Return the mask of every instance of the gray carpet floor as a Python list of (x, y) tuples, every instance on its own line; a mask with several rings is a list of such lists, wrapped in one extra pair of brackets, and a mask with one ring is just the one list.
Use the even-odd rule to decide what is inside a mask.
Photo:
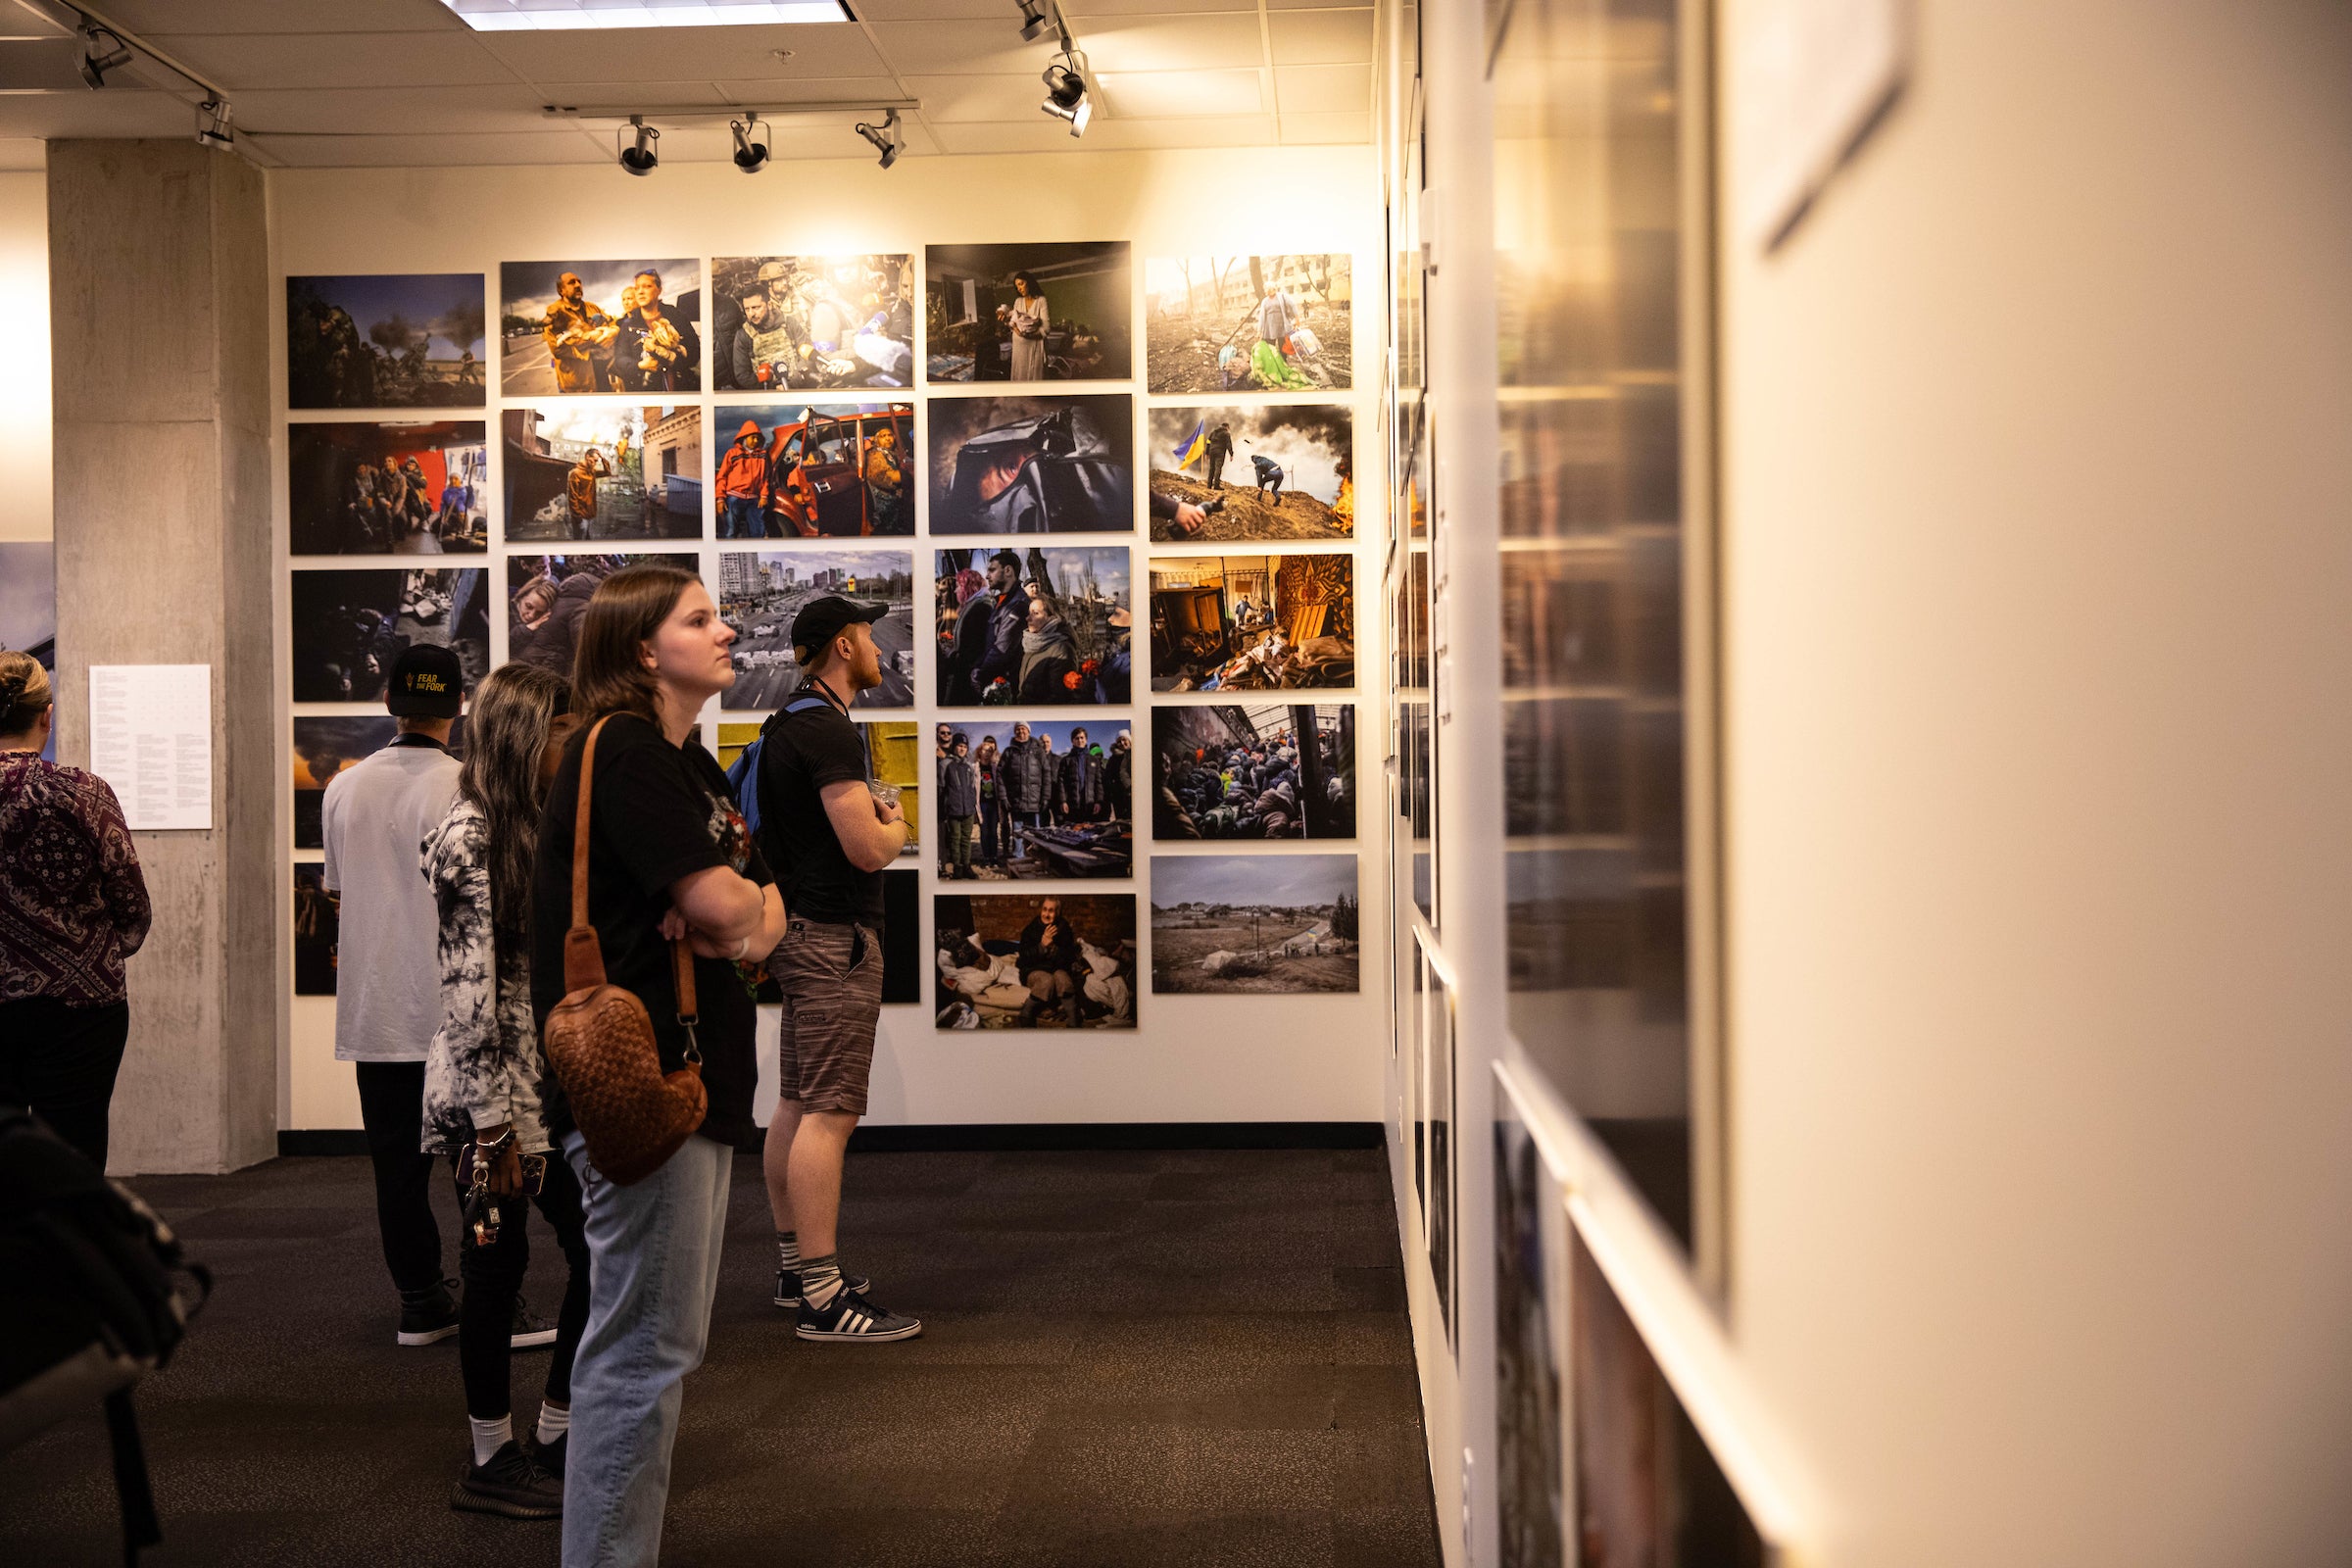
[[(1433, 1567), (1440, 1562), (1388, 1173), (1380, 1151), (882, 1152), (852, 1155), (843, 1229), (845, 1264), (873, 1277), (878, 1299), (927, 1320), (921, 1340), (862, 1348), (804, 1344), (769, 1302), (774, 1248), (756, 1157), (739, 1157), (708, 1363), (688, 1381), (663, 1544), (665, 1564), (840, 1564), (842, 1568)], [(219, 1276), (215, 1298), (171, 1368), (142, 1385), (138, 1400), (167, 1539), (153, 1564), (554, 1564), (557, 1528), (453, 1512), (447, 1498), (466, 1449), (456, 1344), (398, 1348), (364, 1158), (294, 1158), (220, 1178), (148, 1178), (135, 1183)], [(119, 1562), (119, 1528), (103, 1422), (93, 1412), (0, 1459), (0, 1562), (40, 1566)], [(551, 1315), (561, 1292), (561, 1256), (536, 1217), (529, 1299)], [(544, 1352), (517, 1354), (517, 1427), (535, 1413)], [(437, 1194), (454, 1274), (455, 1205)]]

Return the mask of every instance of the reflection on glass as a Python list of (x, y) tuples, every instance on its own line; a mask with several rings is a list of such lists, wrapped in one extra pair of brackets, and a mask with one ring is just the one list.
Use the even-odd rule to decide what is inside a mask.
[(1690, 1094), (1684, 772), (1688, 716), (1683, 662), (1685, 360), (1677, 96), (1679, 29), (1675, 0), (1516, 0), (1496, 49), (1496, 237), (1498, 256), (1506, 891), (1511, 1026), (1519, 1040), (1687, 1246), (1690, 1242)]

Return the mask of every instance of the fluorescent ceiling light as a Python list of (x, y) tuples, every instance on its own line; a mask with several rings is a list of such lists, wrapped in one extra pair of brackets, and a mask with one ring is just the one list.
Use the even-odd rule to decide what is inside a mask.
[(854, 20), (842, 0), (442, 0), (472, 30), (564, 30), (842, 23)]

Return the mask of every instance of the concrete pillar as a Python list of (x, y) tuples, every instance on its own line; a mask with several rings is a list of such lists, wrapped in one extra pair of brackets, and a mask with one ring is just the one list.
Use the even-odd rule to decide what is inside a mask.
[(94, 663), (209, 663), (214, 674), (214, 828), (135, 834), (155, 910), (155, 929), (129, 966), (130, 1039), (113, 1111), (113, 1167), (119, 1172), (220, 1172), (274, 1154), (278, 992), (271, 926), (277, 909), (272, 715), (267, 239), (263, 176), (246, 162), (182, 140), (51, 141), (47, 161), (53, 358), (60, 760), (86, 766), (90, 745), (87, 668)]

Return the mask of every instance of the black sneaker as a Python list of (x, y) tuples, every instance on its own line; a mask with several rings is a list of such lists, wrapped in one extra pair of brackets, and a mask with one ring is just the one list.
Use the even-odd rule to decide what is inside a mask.
[(515, 1301), (510, 1345), (515, 1350), (551, 1346), (558, 1336), (558, 1328), (554, 1323), (533, 1313), (519, 1295)]
[(538, 1465), (516, 1441), (509, 1440), (485, 1464), (468, 1466), (453, 1491), (452, 1505), (455, 1509), (495, 1514), (515, 1519), (560, 1519), (563, 1509), (563, 1484)]
[(427, 1346), (456, 1335), (461, 1321), (460, 1303), (448, 1281), (443, 1283), (413, 1298), (404, 1291), (396, 1344), (403, 1347)]
[[(773, 1300), (778, 1308), (797, 1308), (803, 1303), (802, 1287), (797, 1270), (779, 1268)], [(862, 1295), (870, 1288), (870, 1279), (846, 1273), (843, 1281), (848, 1291)]]
[(905, 1340), (918, 1336), (923, 1329), (920, 1320), (892, 1312), (845, 1284), (826, 1307), (818, 1309), (805, 1300), (800, 1304), (796, 1332), (800, 1338), (812, 1341), (882, 1342)]
[(568, 1428), (551, 1443), (540, 1443), (534, 1436), (526, 1447), (534, 1463), (560, 1483), (564, 1477), (567, 1451), (568, 1433)]

